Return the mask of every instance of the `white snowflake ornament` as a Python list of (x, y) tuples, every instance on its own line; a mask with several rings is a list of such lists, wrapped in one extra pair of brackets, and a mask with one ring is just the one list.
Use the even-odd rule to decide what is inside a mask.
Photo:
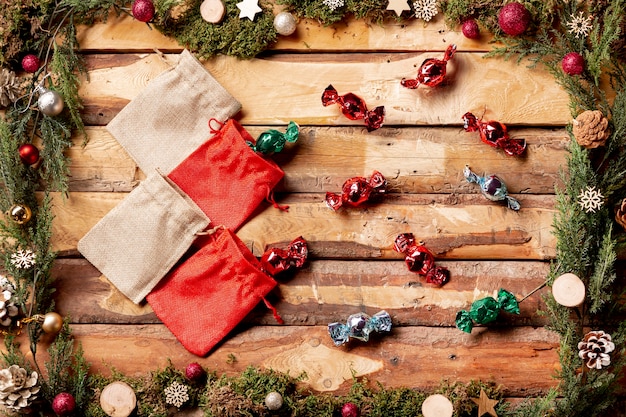
[(345, 3), (344, 0), (323, 0), (322, 3), (328, 7), (333, 11), (334, 11), (339, 8), (344, 6)]
[(426, 22), (430, 21), (432, 18), (438, 14), (437, 0), (417, 0), (413, 2), (414, 14), (416, 18), (424, 20)]
[(582, 190), (578, 197), (578, 202), (582, 209), (588, 213), (593, 211), (594, 213), (602, 207), (604, 198), (600, 191), (595, 189), (595, 187), (588, 187), (584, 190)]
[(11, 255), (10, 261), (13, 266), (19, 269), (29, 269), (33, 267), (36, 263), (36, 254), (32, 251), (28, 249), (25, 250), (21, 249)]
[(188, 390), (187, 386), (175, 381), (167, 387), (164, 391), (166, 397), (165, 402), (178, 408), (180, 408), (185, 402), (189, 400)]
[(585, 18), (583, 12), (581, 11), (577, 17), (573, 13), (571, 16), (572, 20), (566, 24), (569, 28), (568, 32), (571, 34), (575, 34), (575, 38), (583, 37), (587, 37), (592, 27), (591, 23), (593, 18), (590, 15)]

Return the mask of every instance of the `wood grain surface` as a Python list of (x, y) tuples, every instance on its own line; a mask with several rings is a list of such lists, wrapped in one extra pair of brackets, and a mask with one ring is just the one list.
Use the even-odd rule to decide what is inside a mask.
[[(81, 88), (89, 143), (84, 147), (79, 136), (68, 155), (72, 158), (70, 198), (54, 197), (54, 249), (61, 253), (54, 270), (59, 313), (71, 315), (74, 333), (95, 370), (106, 372), (112, 367), (136, 375), (171, 362), (180, 368), (195, 360), (219, 373), (234, 374), (251, 365), (309, 375), (306, 384), (318, 391), (343, 393), (355, 374), (391, 386), (434, 388), (443, 380), (468, 382), (479, 378), (500, 384), (508, 398), (540, 395), (556, 385), (553, 375), (558, 368), (558, 337), (544, 328), (545, 318), (537, 313), (543, 306), (542, 297), (550, 288), (541, 289), (522, 303), (520, 316), (504, 315), (493, 326), (476, 328), (469, 336), (453, 327), (456, 312), (505, 287), (520, 299), (544, 282), (556, 246), (552, 230), (556, 188), (560, 185), (569, 140), (564, 127), (570, 120), (567, 96), (546, 71), (483, 55), (492, 47), (488, 39), (473, 41), (446, 27), (440, 16), (427, 26), (420, 22), (378, 25), (353, 20), (328, 27), (302, 19), (294, 36), (280, 39), (272, 50), (255, 59), (243, 60), (222, 56), (203, 61), (203, 65), (243, 106), (236, 118), (255, 137), (268, 128), (284, 129), (291, 119), (301, 126), (300, 140), (273, 158), (286, 174), (276, 191), (277, 202), (291, 206), (286, 213), (265, 204), (236, 232), (257, 257), (272, 246), (283, 246), (299, 235), (310, 242), (311, 258), (305, 268), (281, 280), (269, 297), (286, 323), (279, 327), (264, 306), (257, 307), (209, 356), (199, 359), (186, 351), (146, 304), (132, 304), (76, 251), (77, 241), (136, 187), (146, 177), (104, 126), (152, 80), (176, 62), (182, 46), (128, 17), (111, 17), (107, 23), (81, 29), (79, 35), (88, 70)], [(355, 176), (368, 176), (376, 169), (388, 177), (390, 192), (380, 204), (334, 212), (323, 203), (325, 192), (339, 192), (344, 181)], [(396, 235), (412, 231), (436, 254), (437, 263), (450, 269), (451, 281), (440, 289), (426, 283), (423, 278), (408, 271), (401, 256), (392, 249)], [(325, 326), (360, 311), (372, 314), (384, 309), (390, 313), (395, 327), (390, 335), (335, 348)], [(525, 158), (511, 158), (481, 142), (477, 133), (463, 132), (461, 116), (466, 112), (507, 123), (511, 137), (525, 138), (529, 144)], [(385, 105), (385, 127), (368, 134), (361, 121), (350, 121), (341, 115), (337, 106), (322, 107), (320, 96), (330, 83), (342, 94), (352, 92), (362, 97), (369, 107)], [(427, 57), (441, 57), (449, 42), (460, 47), (449, 66), (450, 81), (441, 88), (409, 90), (399, 86), (402, 77), (414, 77), (421, 62)], [(479, 174), (498, 174), (523, 206), (518, 213), (485, 199), (461, 174), (467, 163)]]

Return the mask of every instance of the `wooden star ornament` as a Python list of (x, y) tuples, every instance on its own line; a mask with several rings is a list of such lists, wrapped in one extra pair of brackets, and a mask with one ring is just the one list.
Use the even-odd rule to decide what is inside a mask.
[(494, 408), (494, 407), (498, 402), (498, 400), (491, 400), (484, 391), (485, 390), (481, 389), (479, 398), (472, 398), (472, 401), (478, 405), (478, 417), (481, 417), (487, 414), (493, 417), (498, 417)]
[(386, 10), (393, 10), (398, 15), (396, 16), (400, 16), (404, 10), (410, 10), (410, 8), (407, 0), (389, 0), (389, 2), (386, 8)]
[(254, 19), (256, 14), (262, 12), (262, 10), (258, 4), (258, 0), (244, 0), (236, 4), (236, 5), (240, 10), (239, 18), (241, 19), (247, 16), (252, 22)]

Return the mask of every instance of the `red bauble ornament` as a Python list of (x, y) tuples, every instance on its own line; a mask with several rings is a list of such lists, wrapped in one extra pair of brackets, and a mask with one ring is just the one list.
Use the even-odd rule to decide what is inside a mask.
[(187, 379), (191, 381), (197, 381), (204, 377), (206, 373), (202, 366), (196, 362), (193, 362), (188, 365), (185, 370), (185, 374)]
[(462, 25), (462, 32), (465, 37), (469, 39), (478, 39), (480, 36), (480, 31), (479, 27), (477, 23), (474, 19), (469, 19), (465, 21), (464, 21)]
[(344, 417), (359, 417), (360, 415), (360, 411), (357, 405), (353, 403), (349, 402), (343, 405), (341, 411), (341, 416)]
[(133, 17), (139, 21), (144, 22), (148, 22), (152, 20), (154, 16), (155, 12), (155, 6), (151, 0), (135, 0), (132, 5), (132, 13)]
[(584, 59), (579, 53), (575, 52), (570, 52), (563, 57), (561, 64), (563, 71), (569, 75), (579, 75), (583, 73), (585, 65)]
[(527, 30), (530, 24), (531, 18), (530, 13), (523, 4), (515, 2), (504, 5), (499, 13), (498, 19), (498, 23), (501, 29), (507, 34), (511, 36), (516, 36), (521, 34)]
[(74, 397), (70, 393), (62, 392), (55, 396), (52, 403), (52, 407), (54, 412), (59, 416), (66, 416), (71, 414), (75, 411), (76, 405)]
[(29, 54), (25, 56), (24, 56), (21, 62), (21, 63), (23, 70), (29, 73), (34, 73), (38, 70), (40, 66), (40, 62), (39, 58), (35, 55), (33, 54)]
[(32, 165), (36, 164), (39, 160), (40, 154), (39, 149), (35, 146), (31, 144), (27, 143), (22, 145), (18, 149), (19, 157), (25, 164)]

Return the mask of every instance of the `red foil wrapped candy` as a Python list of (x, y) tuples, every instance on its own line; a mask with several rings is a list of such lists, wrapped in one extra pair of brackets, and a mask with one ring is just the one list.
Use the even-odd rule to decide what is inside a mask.
[(519, 156), (526, 150), (526, 143), (525, 139), (514, 139), (509, 137), (506, 126), (502, 123), (495, 121), (482, 122), (482, 119), (478, 119), (471, 112), (467, 112), (462, 118), (464, 122), (464, 128), (466, 132), (470, 132), (479, 131), (481, 140), (490, 146), (502, 149), (507, 155), (514, 156)]
[(343, 183), (341, 195), (329, 192), (326, 195), (325, 202), (331, 209), (336, 210), (343, 206), (353, 207), (357, 207), (367, 202), (373, 202), (386, 193), (387, 179), (379, 172), (375, 170), (369, 180), (364, 177), (354, 177)]
[(330, 84), (323, 92), (321, 99), (324, 106), (328, 106), (335, 103), (339, 105), (344, 116), (351, 120), (359, 120), (363, 119), (366, 127), (369, 132), (377, 129), (383, 125), (385, 112), (384, 106), (380, 106), (370, 111), (367, 107), (363, 99), (352, 93), (348, 93), (342, 96), (338, 95), (336, 89)]
[(435, 265), (434, 255), (426, 248), (422, 242), (416, 242), (413, 233), (404, 233), (398, 235), (394, 243), (394, 250), (405, 255), (405, 261), (410, 271), (424, 276), (427, 283), (435, 284), (441, 286), (449, 281), (449, 272), (447, 268)]
[(429, 58), (423, 61), (417, 73), (417, 77), (414, 79), (401, 79), (401, 85), (410, 89), (416, 89), (422, 84), (431, 87), (435, 87), (442, 83), (445, 79), (447, 70), (447, 63), (454, 55), (457, 48), (455, 44), (448, 45), (448, 47), (444, 55), (443, 59)]
[(270, 248), (263, 254), (260, 260), (262, 269), (271, 276), (275, 276), (280, 273), (291, 269), (300, 268), (305, 265), (308, 255), (308, 245), (306, 240), (300, 236), (292, 241), (286, 250), (279, 248)]

